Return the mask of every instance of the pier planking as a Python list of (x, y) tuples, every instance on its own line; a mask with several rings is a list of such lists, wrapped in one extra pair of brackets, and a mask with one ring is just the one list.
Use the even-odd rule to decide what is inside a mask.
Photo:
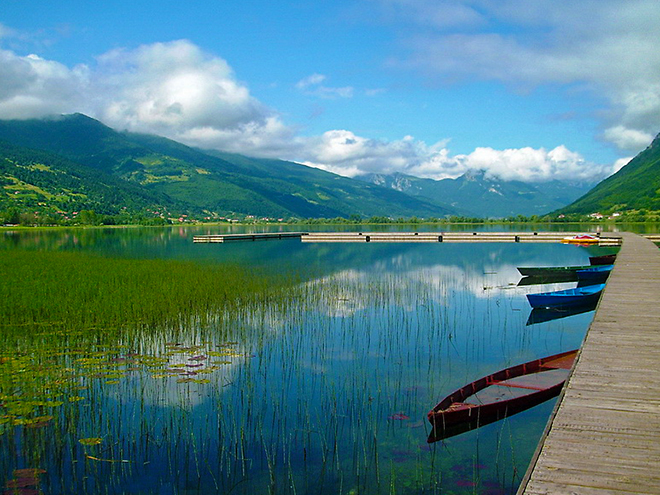
[(660, 249), (649, 239), (625, 233), (622, 246), (571, 376), (567, 382), (535, 456), (518, 491), (518, 495), (597, 494), (660, 493)]

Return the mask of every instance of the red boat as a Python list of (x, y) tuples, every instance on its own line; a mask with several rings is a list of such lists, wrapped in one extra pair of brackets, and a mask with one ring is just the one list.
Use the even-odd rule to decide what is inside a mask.
[(428, 414), (428, 418), (434, 429), (434, 439), (447, 438), (441, 433), (446, 429), (451, 429), (463, 423), (477, 423), (483, 425), (532, 407), (558, 395), (573, 366), (578, 350), (572, 350), (508, 368), (484, 377), (457, 390), (438, 403)]

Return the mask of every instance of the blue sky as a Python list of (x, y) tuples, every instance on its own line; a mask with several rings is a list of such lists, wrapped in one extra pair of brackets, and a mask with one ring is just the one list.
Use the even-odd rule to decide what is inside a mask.
[(164, 135), (195, 146), (293, 160), (349, 176), (369, 172), (400, 172), (431, 178), (455, 177), (473, 168), (502, 178), (532, 181), (555, 179), (597, 180), (607, 176), (648, 145), (660, 128), (660, 2), (653, 0), (330, 0), (319, 1), (199, 0), (192, 2), (121, 0), (113, 2), (4, 0), (0, 15), (0, 118), (31, 118), (60, 113), (84, 112), (115, 128)]

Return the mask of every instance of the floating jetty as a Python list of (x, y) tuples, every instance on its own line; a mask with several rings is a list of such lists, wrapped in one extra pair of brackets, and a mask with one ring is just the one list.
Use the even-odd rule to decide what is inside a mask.
[[(428, 242), (432, 243), (443, 242), (454, 242), (459, 243), (472, 242), (479, 243), (502, 242), (541, 242), (552, 243), (561, 242), (567, 237), (578, 235), (579, 233), (561, 232), (423, 232), (311, 232), (301, 238), (302, 242)], [(598, 246), (618, 246), (622, 240), (619, 235), (604, 235), (598, 235)]]
[(198, 235), (193, 237), (193, 243), (220, 243), (236, 241), (276, 240), (281, 239), (300, 238), (308, 234), (304, 232), (276, 232), (274, 233), (253, 233), (231, 234)]
[[(540, 242), (551, 243), (562, 242), (568, 237), (573, 237), (580, 234), (576, 232), (368, 232), (273, 232), (230, 234), (197, 235), (193, 237), (193, 243), (219, 243), (241, 241), (296, 239), (309, 243), (372, 242), (425, 242), (429, 243), (446, 242), (462, 243), (471, 242), (480, 243), (503, 242)], [(620, 246), (622, 237), (618, 234), (604, 233), (595, 235), (598, 240), (596, 245), (603, 246)], [(655, 242), (660, 242), (660, 235), (648, 235)]]
[[(459, 242), (463, 243), (468, 242), (488, 243), (493, 242), (540, 242), (551, 243), (560, 242), (580, 234), (576, 232), (263, 232), (259, 233), (223, 234), (198, 235), (193, 236), (193, 243), (220, 243), (238, 241), (276, 240), (289, 239), (299, 239), (303, 242), (399, 242)], [(615, 233), (594, 234), (599, 240), (593, 245), (604, 246), (621, 246), (621, 234)], [(660, 234), (645, 234), (640, 236), (653, 242), (660, 243)]]

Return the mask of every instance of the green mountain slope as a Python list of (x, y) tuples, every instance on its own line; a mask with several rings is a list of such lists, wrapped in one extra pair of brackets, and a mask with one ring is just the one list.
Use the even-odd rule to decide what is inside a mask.
[(368, 216), (444, 216), (455, 213), (452, 209), (426, 200), (294, 163), (277, 160), (255, 159), (233, 154), (203, 152), (162, 137), (118, 132), (84, 115), (76, 114), (46, 120), (0, 121), (0, 138), (17, 146), (45, 151), (59, 155), (74, 163), (80, 164), (141, 188), (157, 197), (168, 197), (171, 203), (186, 205), (192, 211), (204, 210), (217, 215), (237, 214), (274, 217), (329, 217), (357, 215)]
[(570, 205), (555, 212), (559, 214), (581, 214), (619, 212), (643, 209), (653, 211), (660, 211), (660, 133), (647, 149), (640, 153), (615, 174), (596, 185), (593, 189)]
[(31, 149), (0, 141), (0, 211), (14, 209), (18, 211), (35, 210), (42, 214), (55, 214), (68, 215), (75, 211), (90, 210), (103, 215), (125, 215), (132, 216), (148, 213), (153, 218), (155, 211), (159, 214), (174, 213), (186, 210), (188, 206), (165, 195), (125, 181), (104, 172), (80, 164), (50, 152)]

